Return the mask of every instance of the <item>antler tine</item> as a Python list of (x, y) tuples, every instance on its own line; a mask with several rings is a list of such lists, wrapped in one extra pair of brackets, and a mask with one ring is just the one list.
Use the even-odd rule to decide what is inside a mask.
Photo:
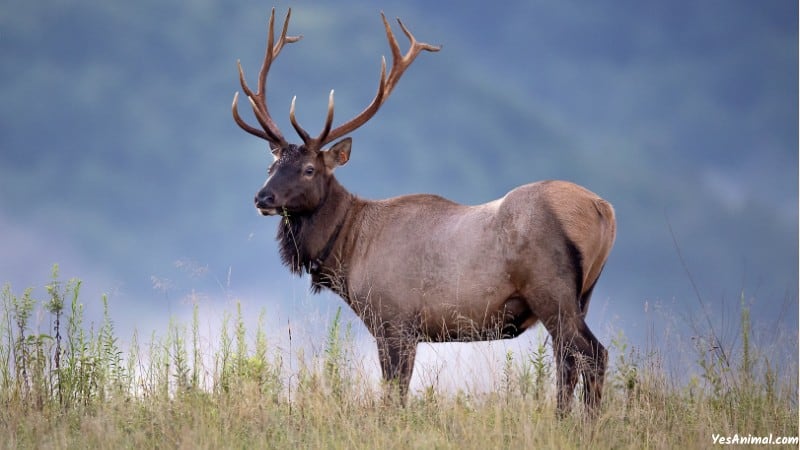
[(269, 26), (265, 56), (259, 74), (257, 92), (253, 93), (246, 82), (241, 64), (237, 62), (240, 82), (242, 89), (249, 100), (257, 120), (264, 130), (260, 131), (244, 122), (238, 114), (238, 91), (235, 95), (232, 105), (233, 119), (245, 131), (269, 141), (276, 146), (282, 147), (287, 144), (280, 131), (270, 116), (266, 102), (266, 78), (272, 63), (282, 49), (285, 44), (296, 42), (303, 36), (287, 36), (289, 22), (291, 15), (291, 9), (288, 10), (280, 36), (275, 44), (274, 29), (275, 9), (273, 8), (270, 15)]
[(379, 109), (388, 98), (403, 73), (411, 64), (421, 51), (438, 52), (442, 47), (424, 43), (418, 42), (401, 21), (397, 19), (401, 28), (412, 44), (407, 53), (403, 55), (395, 38), (390, 25), (384, 14), (381, 14), (392, 53), (392, 68), (387, 78), (386, 71), (386, 59), (382, 57), (381, 73), (378, 91), (372, 102), (360, 113), (349, 121), (331, 130), (330, 125), (333, 114), (333, 97), (332, 92), (329, 101), (328, 119), (322, 133), (311, 142), (318, 148), (357, 129), (369, 120)]
[(291, 101), (290, 112), (289, 114), (291, 123), (300, 137), (308, 147), (311, 140), (310, 136), (299, 124), (296, 119), (295, 114), (295, 110), (296, 96), (294, 96)]
[(411, 64), (421, 51), (437, 52), (441, 50), (441, 46), (436, 46), (422, 42), (418, 42), (413, 35), (402, 22), (398, 17), (396, 19), (402, 30), (410, 42), (411, 46), (406, 54), (401, 56), (399, 46), (384, 14), (381, 13), (387, 33), (387, 38), (392, 48), (393, 60), (392, 70), (389, 76), (387, 87), (387, 96), (393, 90), (394, 86), (408, 66), (412, 65)]
[(277, 57), (283, 47), (285, 43), (293, 43), (299, 41), (303, 37), (302, 35), (292, 36), (287, 36), (289, 21), (291, 14), (291, 8), (289, 8), (284, 23), (279, 41), (273, 48), (273, 56)]
[(256, 129), (245, 122), (240, 116), (238, 112), (238, 97), (239, 93), (235, 92), (232, 104), (232, 114), (235, 121), (242, 129), (251, 134), (258, 137), (268, 141), (272, 142), (272, 139), (276, 139), (276, 136), (269, 137), (264, 131)]
[(307, 148), (319, 149), (325, 143), (321, 143), (329, 133), (332, 125), (334, 109), (334, 90), (330, 90), (328, 106), (325, 124), (321, 133), (318, 137), (312, 139), (308, 133), (300, 126), (296, 119), (295, 112), (295, 107), (296, 95), (292, 100), (290, 108), (290, 120), (296, 131), (303, 141)]
[(329, 120), (326, 124), (325, 131), (329, 132), (320, 135), (317, 139), (319, 147), (350, 133), (368, 121), (378, 110), (386, 98), (386, 86), (387, 82), (386, 71), (386, 62), (385, 57), (382, 57), (381, 71), (378, 89), (374, 98), (370, 104), (358, 115), (349, 121), (337, 127), (331, 131), (330, 126), (333, 116), (333, 95), (330, 96), (329, 103)]
[[(238, 92), (235, 93), (232, 108), (234, 119), (241, 128), (248, 132), (278, 145), (283, 146), (285, 141), (274, 122), (269, 115), (263, 95), (253, 93), (245, 81), (241, 63), (237, 61), (241, 86), (250, 103), (257, 120), (262, 127), (264, 131), (257, 130), (245, 123), (238, 113)], [(264, 110), (260, 110), (258, 99), (263, 106)]]
[(320, 135), (320, 140), (321, 140), (328, 136), (332, 126), (334, 109), (334, 91), (333, 88), (330, 92), (327, 112), (325, 126), (324, 124), (323, 130)]
[(291, 15), (291, 8), (288, 9), (287, 13), (278, 42), (274, 43), (274, 28), (275, 8), (272, 8), (270, 17), (268, 38), (264, 62), (259, 73), (259, 78), (258, 91), (263, 95), (266, 88), (266, 78), (272, 62), (280, 53), (285, 44), (299, 41), (303, 37), (302, 35), (294, 36), (287, 36), (289, 22)]

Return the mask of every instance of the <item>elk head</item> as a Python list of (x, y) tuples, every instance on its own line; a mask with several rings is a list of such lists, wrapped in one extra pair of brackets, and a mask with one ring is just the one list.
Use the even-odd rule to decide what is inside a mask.
[(272, 215), (284, 212), (298, 214), (304, 214), (315, 210), (325, 198), (335, 168), (346, 163), (350, 159), (351, 137), (342, 139), (326, 150), (324, 146), (354, 131), (370, 119), (386, 100), (402, 75), (421, 51), (438, 51), (442, 47), (418, 42), (398, 18), (398, 23), (410, 42), (410, 49), (403, 56), (385, 15), (381, 14), (393, 59), (392, 67), (387, 77), (385, 57), (382, 59), (380, 79), (377, 92), (371, 103), (354, 118), (332, 129), (334, 106), (334, 91), (330, 93), (326, 120), (321, 133), (316, 137), (311, 137), (298, 123), (295, 117), (295, 97), (292, 101), (289, 115), (291, 123), (303, 142), (300, 146), (288, 143), (270, 116), (266, 102), (266, 79), (272, 63), (286, 44), (298, 41), (303, 36), (287, 36), (291, 9), (287, 13), (281, 33), (276, 43), (274, 35), (274, 7), (270, 16), (266, 54), (259, 74), (257, 92), (253, 92), (246, 83), (242, 67), (238, 62), (239, 75), (241, 86), (251, 105), (255, 116), (262, 129), (258, 129), (247, 124), (238, 114), (238, 91), (234, 96), (232, 107), (233, 118), (242, 129), (269, 142), (274, 159), (269, 168), (267, 181), (255, 196), (255, 206), (262, 215)]

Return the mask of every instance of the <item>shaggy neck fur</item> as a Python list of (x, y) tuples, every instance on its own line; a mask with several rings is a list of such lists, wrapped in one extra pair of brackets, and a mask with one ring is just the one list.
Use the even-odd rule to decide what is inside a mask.
[(304, 271), (312, 274), (312, 289), (316, 292), (322, 287), (334, 288), (334, 275), (338, 278), (342, 277), (341, 271), (342, 243), (346, 234), (344, 229), (350, 208), (355, 201), (355, 197), (339, 184), (335, 178), (331, 177), (327, 194), (315, 211), (303, 214), (295, 214), (289, 213), (283, 216), (278, 227), (277, 239), (279, 243), (281, 260), (294, 274), (301, 275)]

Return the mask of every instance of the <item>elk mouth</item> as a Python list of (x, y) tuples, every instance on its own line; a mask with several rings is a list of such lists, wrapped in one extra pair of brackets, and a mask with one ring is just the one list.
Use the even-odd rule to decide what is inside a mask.
[(278, 208), (266, 208), (258, 207), (257, 209), (260, 215), (265, 216), (270, 216), (277, 215), (280, 213), (279, 212)]

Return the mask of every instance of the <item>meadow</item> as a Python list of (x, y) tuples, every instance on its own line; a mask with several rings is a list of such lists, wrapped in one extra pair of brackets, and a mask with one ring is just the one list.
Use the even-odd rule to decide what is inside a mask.
[[(348, 449), (437, 448), (706, 448), (721, 444), (798, 444), (798, 372), (796, 355), (781, 359), (770, 349), (797, 346), (796, 329), (787, 342), (759, 342), (754, 336), (748, 307), (743, 300), (738, 316), (738, 330), (732, 342), (722, 342), (714, 329), (700, 330), (694, 345), (679, 350), (692, 364), (684, 370), (670, 369), (663, 348), (633, 349), (621, 331), (609, 344), (610, 362), (601, 410), (594, 422), (585, 419), (577, 388), (573, 413), (562, 421), (555, 418), (553, 362), (544, 338), (526, 352), (507, 352), (499, 370), (496, 390), (444, 390), (433, 384), (413, 393), (406, 406), (385, 400), (381, 390), (363, 370), (349, 328), (338, 313), (329, 319), (325, 340), (313, 347), (275, 345), (269, 340), (262, 314), (255, 326), (247, 325), (240, 307), (223, 314), (212, 346), (202, 336), (197, 304), (188, 323), (172, 320), (167, 328), (143, 335), (136, 331), (124, 341), (117, 335), (106, 298), (82, 300), (79, 280), (60, 281), (56, 269), (45, 289), (16, 292), (8, 283), (1, 289), (0, 308), (0, 448), (344, 448)], [(85, 324), (83, 301), (103, 303), (102, 321)]]

